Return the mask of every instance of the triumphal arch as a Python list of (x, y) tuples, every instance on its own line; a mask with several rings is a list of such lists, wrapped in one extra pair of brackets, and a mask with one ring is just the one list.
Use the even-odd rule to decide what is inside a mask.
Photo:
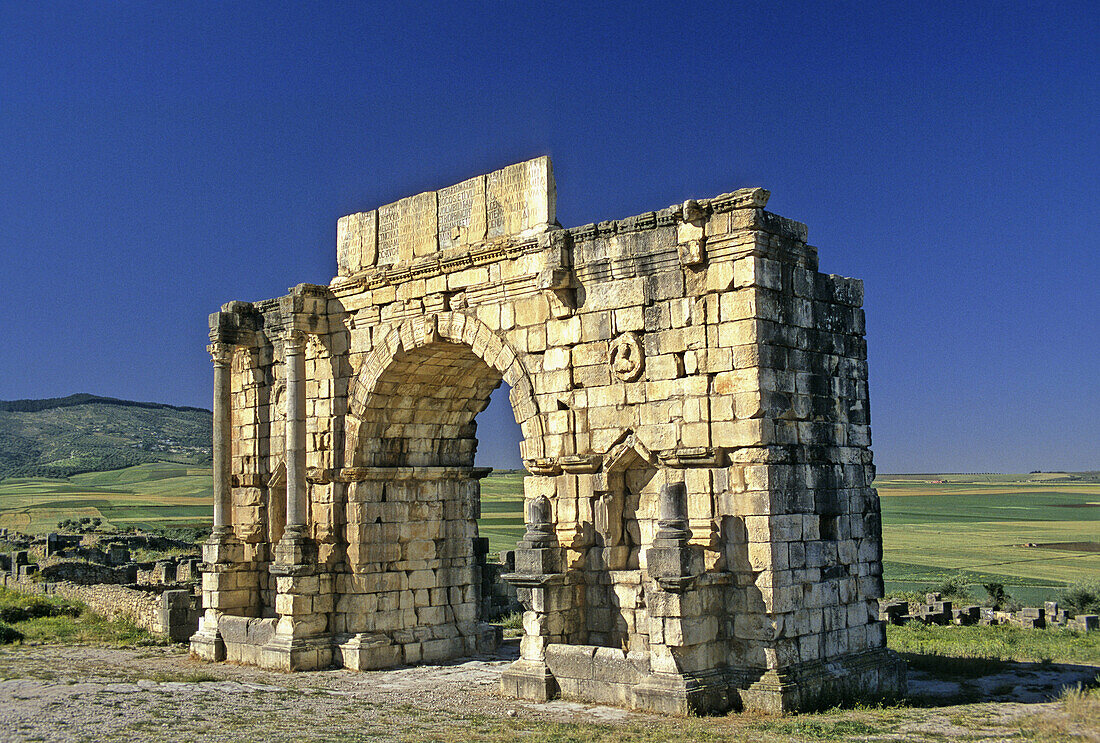
[(230, 302), (209, 318), (214, 374), (215, 527), (204, 551), (203, 620), (190, 645), (196, 655), (289, 670), (329, 667), (371, 669), (464, 657), (495, 646), (499, 630), (483, 621), (481, 570), (486, 546), (478, 537), (479, 481), (488, 471), (474, 467), (476, 416), (503, 381), (522, 435), (526, 529), (510, 579), (525, 606), (520, 656), (503, 674), (503, 693), (539, 701), (558, 696), (671, 712), (799, 708), (850, 695), (904, 692), (904, 667), (886, 647), (875, 601), (883, 595), (879, 503), (873, 488), (861, 281), (821, 273), (804, 225), (765, 211), (768, 190), (745, 189), (623, 219), (564, 229), (556, 222), (554, 178), (545, 156), (338, 220), (338, 274), (327, 286), (300, 284), (283, 297), (257, 302)]

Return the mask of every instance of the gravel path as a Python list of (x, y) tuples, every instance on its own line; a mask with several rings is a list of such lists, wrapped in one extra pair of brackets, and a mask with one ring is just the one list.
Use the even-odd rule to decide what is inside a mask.
[(281, 674), (244, 666), (205, 663), (191, 659), (181, 648), (116, 649), (99, 647), (46, 645), (0, 651), (0, 741), (187, 740), (289, 739), (332, 740), (340, 737), (395, 741), (422, 726), (426, 731), (445, 721), (476, 723), (480, 717), (534, 717), (559, 721), (611, 722), (651, 717), (610, 707), (557, 702), (543, 705), (504, 699), (498, 694), (500, 672), (512, 659), (505, 655), (450, 664), (361, 673), (339, 670)]
[(862, 720), (881, 734), (854, 736), (860, 740), (1020, 740), (1020, 720), (1032, 716), (1055, 718), (1063, 712), (1049, 701), (1063, 684), (1094, 679), (1099, 668), (1028, 665), (969, 683), (990, 702), (953, 706), (959, 685), (912, 672), (910, 689), (922, 699), (943, 701), (880, 712), (861, 710), (793, 718), (773, 718), (749, 715), (681, 719), (631, 712), (611, 707), (555, 701), (544, 705), (502, 698), (498, 693), (500, 672), (512, 657), (506, 654), (450, 664), (361, 673), (341, 670), (280, 674), (251, 667), (193, 661), (182, 647), (123, 649), (84, 646), (44, 645), (0, 649), (0, 741), (164, 741), (295, 740), (450, 741), (531, 739), (602, 740), (800, 740), (799, 720), (827, 727), (841, 720)]

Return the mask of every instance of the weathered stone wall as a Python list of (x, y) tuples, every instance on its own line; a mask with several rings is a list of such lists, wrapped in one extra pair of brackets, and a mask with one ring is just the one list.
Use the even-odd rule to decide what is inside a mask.
[(61, 596), (84, 603), (93, 612), (110, 620), (123, 618), (150, 632), (166, 636), (177, 642), (184, 641), (197, 629), (198, 623), (197, 603), (190, 590), (172, 590), (160, 592), (141, 590), (120, 585), (102, 584), (79, 584), (66, 581), (43, 582), (39, 581), (21, 581), (5, 574), (2, 578), (5, 587), (27, 593)]
[(87, 562), (82, 560), (57, 560), (41, 565), (39, 571), (39, 580), (47, 582), (65, 582), (82, 585), (128, 583), (140, 582), (136, 579), (140, 568), (137, 563), (115, 567)]
[[(210, 318), (216, 369), (228, 363), (226, 430), (228, 473), (215, 498), (228, 512), (209, 545), (204, 583), (205, 627), (196, 638), (197, 652), (219, 658), (218, 616), (278, 619), (256, 662), (290, 669), (337, 661), (356, 669), (460, 655), (494, 642), (485, 624), (476, 524), (479, 502), (475, 417), (503, 380), (521, 429), (528, 527), (512, 578), (526, 607), (521, 659), (505, 678), (505, 692), (542, 699), (554, 693), (674, 711), (750, 706), (787, 709), (836, 693), (900, 691), (904, 673), (886, 650), (875, 601), (882, 596), (880, 524), (872, 479), (861, 283), (820, 273), (804, 225), (764, 211), (768, 191), (749, 189), (620, 220), (562, 230), (556, 223), (550, 161), (542, 158), (339, 221), (338, 274), (328, 287), (298, 285), (289, 296), (257, 303), (232, 302)], [(579, 655), (606, 660), (603, 676), (569, 676)]]

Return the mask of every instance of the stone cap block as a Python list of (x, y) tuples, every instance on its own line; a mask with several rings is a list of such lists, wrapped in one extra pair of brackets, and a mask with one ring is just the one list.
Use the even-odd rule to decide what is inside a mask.
[(551, 162), (548, 156), (541, 156), (434, 191), (425, 192), (367, 211), (341, 217), (337, 224), (337, 252), (338, 276), (345, 277), (376, 267), (387, 267), (497, 239), (534, 235), (556, 224), (556, 190)]

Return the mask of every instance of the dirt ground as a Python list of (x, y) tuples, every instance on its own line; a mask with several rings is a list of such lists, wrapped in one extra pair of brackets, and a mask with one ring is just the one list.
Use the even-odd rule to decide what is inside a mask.
[(500, 697), (498, 676), (511, 657), (507, 649), (497, 656), (444, 665), (361, 673), (339, 670), (282, 674), (241, 666), (193, 661), (182, 646), (129, 649), (59, 645), (13, 646), (0, 650), (0, 741), (223, 741), (234, 740), (511, 741), (643, 741), (800, 740), (962, 741), (1065, 740), (1100, 741), (1097, 704), (1084, 709), (1057, 698), (1064, 686), (1096, 681), (1100, 667), (1017, 663), (993, 675), (974, 678), (948, 679), (910, 672), (910, 700), (899, 705), (835, 710), (811, 715), (771, 716), (735, 713), (717, 717), (676, 718), (636, 713), (610, 707), (564, 702), (534, 704)]

